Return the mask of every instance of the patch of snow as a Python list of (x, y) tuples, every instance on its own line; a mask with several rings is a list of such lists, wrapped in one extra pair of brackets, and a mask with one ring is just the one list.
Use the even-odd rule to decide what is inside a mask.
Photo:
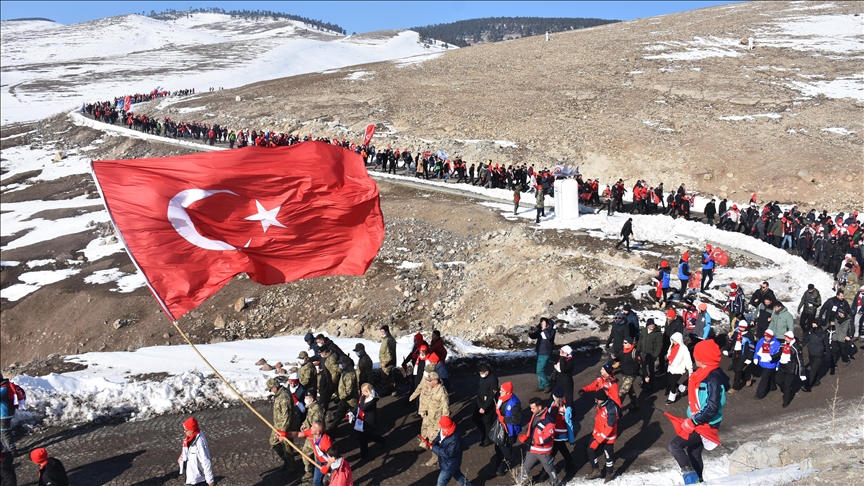
[(27, 267), (32, 269), (38, 267), (47, 265), (55, 262), (55, 260), (51, 259), (42, 259), (38, 260), (32, 260), (27, 262)]
[(831, 127), (827, 128), (823, 128), (822, 131), (829, 132), (841, 135), (848, 135), (856, 133), (856, 131), (850, 131), (842, 127)]
[(423, 263), (419, 263), (406, 261), (404, 261), (396, 268), (399, 269), (408, 269), (408, 270), (422, 267)]
[(121, 293), (128, 293), (133, 291), (138, 288), (146, 286), (146, 282), (143, 276), (139, 273), (129, 274), (114, 268), (110, 269), (100, 270), (84, 278), (84, 282), (90, 284), (104, 284), (112, 282), (117, 282), (117, 288), (111, 289), (113, 291), (117, 291)]
[(60, 270), (38, 271), (24, 273), (19, 276), (19, 280), (26, 283), (20, 284), (15, 284), (0, 290), (0, 297), (12, 301), (16, 301), (46, 285), (61, 281), (80, 272), (78, 269), (64, 269)]
[(790, 81), (784, 85), (800, 92), (805, 96), (815, 97), (821, 94), (829, 98), (840, 99), (849, 98), (859, 101), (864, 101), (864, 75), (859, 74), (849, 77), (823, 81), (821, 80), (808, 82), (794, 81)]
[(393, 63), (399, 68), (421, 64), (426, 61), (434, 59), (439, 57), (444, 53), (438, 52), (437, 53), (425, 54), (408, 57), (394, 60)]
[(809, 15), (777, 19), (771, 23), (763, 24), (762, 28), (756, 30), (755, 37), (757, 46), (765, 46), (789, 49), (807, 52), (822, 52), (836, 54), (857, 54), (861, 52), (862, 32), (862, 17), (844, 14), (829, 14), (827, 15)]
[(764, 114), (760, 114), (739, 116), (730, 116), (718, 117), (718, 120), (727, 121), (732, 121), (753, 120), (758, 117), (763, 117), (773, 119), (778, 119), (782, 118), (782, 115), (775, 113), (768, 113)]
[(370, 78), (374, 75), (374, 71), (356, 71), (347, 75), (342, 79), (353, 81), (366, 79)]
[(20, 265), (22, 263), (19, 261), (6, 260), (4, 261), (0, 261), (0, 267), (12, 267)]
[(182, 114), (200, 111), (204, 110), (207, 108), (207, 104), (203, 106), (193, 107), (186, 107), (178, 108), (177, 111), (178, 113)]
[(106, 256), (116, 253), (121, 252), (125, 250), (122, 244), (118, 241), (115, 243), (107, 243), (110, 241), (110, 237), (100, 237), (91, 241), (84, 250), (78, 250), (78, 252), (83, 253), (87, 261), (94, 262)]

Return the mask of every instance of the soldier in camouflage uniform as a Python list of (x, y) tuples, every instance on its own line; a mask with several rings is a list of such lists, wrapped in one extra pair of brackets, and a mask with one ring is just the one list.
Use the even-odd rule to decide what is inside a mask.
[[(306, 417), (299, 430), (303, 431), (308, 429), (317, 421), (324, 422), (325, 418), (324, 412), (315, 398), (316, 392), (315, 388), (307, 391), (304, 401), (306, 408)], [(304, 484), (313, 481), (315, 465), (310, 461), (303, 459), (305, 469), (305, 473), (301, 480)], [(314, 457), (314, 453), (311, 441), (305, 440), (302, 448), (303, 453), (310, 457)]]
[(326, 414), (329, 407), (330, 400), (335, 390), (335, 384), (329, 371), (320, 360), (312, 363), (316, 366), (317, 378), (317, 385), (318, 395), (317, 400), (323, 412)]
[(336, 353), (331, 350), (332, 349), (326, 348), (328, 349), (320, 349), (321, 356), (325, 358), (324, 365), (329, 371), (334, 383), (339, 383), (341, 372), (339, 365), (340, 359)]
[[(439, 375), (433, 371), (427, 374), (426, 379), (426, 390), (420, 401), (419, 412), (422, 418), (421, 435), (425, 438), (430, 441), (437, 437), (440, 429), (439, 421), (441, 417), (450, 415), (449, 402), (449, 396), (442, 384)], [(432, 457), (426, 462), (426, 466), (433, 466), (437, 464), (438, 460), (438, 456), (432, 453)], [(425, 443), (420, 442), (425, 450), (426, 448)]]
[(392, 394), (394, 397), (397, 393), (396, 385), (391, 374), (396, 364), (397, 359), (396, 354), (396, 341), (390, 333), (389, 325), (383, 325), (380, 329), (382, 336), (382, 341), (379, 350), (379, 366), (384, 376), (385, 384), (392, 388)]
[(358, 355), (358, 361), (356, 369), (357, 380), (360, 384), (372, 382), (373, 370), (373, 362), (365, 350), (365, 346), (361, 343), (357, 343), (353, 351)]
[(289, 444), (281, 442), (280, 438), (287, 437), (287, 431), (297, 430), (297, 421), (295, 413), (295, 407), (290, 392), (283, 387), (287, 380), (284, 376), (279, 376), (268, 380), (266, 385), (269, 391), (274, 394), (273, 415), (273, 424), (279, 431), (272, 431), (269, 442), (272, 448), (283, 461), (281, 470), (287, 472), (293, 472), (295, 468), (294, 455), (294, 450)]
[(298, 371), (298, 373), (301, 385), (307, 390), (317, 387), (317, 372), (314, 365), (308, 355), (307, 351), (301, 351), (298, 357), (298, 359), (301, 365)]
[(339, 401), (336, 411), (331, 422), (328, 426), (328, 429), (335, 429), (345, 417), (348, 411), (355, 409), (357, 406), (359, 395), (359, 387), (356, 374), (353, 368), (353, 363), (349, 357), (344, 356), (339, 363), (339, 367), (342, 372), (338, 382), (337, 393)]

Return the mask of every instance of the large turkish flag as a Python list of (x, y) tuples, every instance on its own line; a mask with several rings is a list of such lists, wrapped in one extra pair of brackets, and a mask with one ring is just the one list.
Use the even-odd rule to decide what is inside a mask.
[(153, 294), (173, 321), (198, 306), (236, 275), (245, 272), (254, 281), (267, 285), (326, 275), (363, 275), (382, 245), (384, 230), (377, 186), (369, 176), (360, 155), (322, 142), (306, 142), (289, 147), (263, 148), (257, 147), (163, 158), (104, 161), (92, 162), (93, 173), (113, 223), (134, 262), (144, 275)]

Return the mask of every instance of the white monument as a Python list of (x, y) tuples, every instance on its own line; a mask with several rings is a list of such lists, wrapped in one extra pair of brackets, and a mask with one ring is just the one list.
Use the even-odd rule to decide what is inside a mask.
[(555, 211), (556, 219), (565, 220), (575, 219), (579, 217), (579, 185), (575, 179), (560, 179), (555, 181), (554, 185), (555, 191)]

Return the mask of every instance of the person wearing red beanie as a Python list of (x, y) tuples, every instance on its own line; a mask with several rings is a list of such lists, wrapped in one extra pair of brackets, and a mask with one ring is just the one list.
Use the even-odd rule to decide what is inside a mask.
[(185, 435), (179, 461), (181, 476), (185, 474), (187, 485), (201, 485), (214, 486), (215, 482), (208, 443), (200, 429), (199, 422), (192, 416), (182, 423)]
[(61, 461), (55, 458), (49, 457), (47, 450), (43, 448), (37, 448), (30, 452), (30, 459), (39, 466), (38, 481), (38, 486), (69, 486), (67, 474)]
[(669, 449), (681, 469), (685, 484), (694, 484), (702, 481), (703, 466), (702, 455), (705, 444), (711, 445), (710, 450), (719, 445), (719, 437), (717, 431), (721, 422), (726, 401), (726, 393), (730, 388), (729, 377), (720, 369), (721, 352), (719, 347), (713, 339), (707, 339), (696, 344), (693, 351), (696, 370), (688, 378), (688, 397), (689, 405), (687, 411), (688, 418), (683, 420), (676, 428), (677, 435), (668, 444)]
[(455, 479), (459, 485), (466, 486), (472, 486), (471, 484), (461, 471), (462, 458), (464, 447), (459, 436), (455, 422), (449, 416), (442, 416), (439, 420), (440, 431), (438, 435), (431, 443), (432, 452), (438, 456), (438, 463), (440, 470), (439, 476), (437, 482), (438, 485), (445, 485), (449, 483), (450, 479)]

